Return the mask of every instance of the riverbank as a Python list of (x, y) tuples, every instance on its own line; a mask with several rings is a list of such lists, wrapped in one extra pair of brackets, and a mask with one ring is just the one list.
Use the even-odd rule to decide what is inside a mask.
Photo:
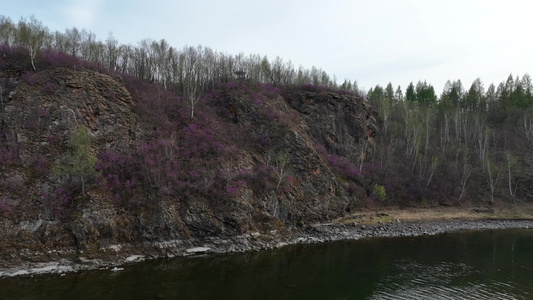
[(46, 274), (64, 274), (72, 272), (100, 269), (112, 271), (119, 271), (131, 264), (148, 260), (199, 255), (234, 253), (249, 251), (267, 250), (295, 244), (313, 244), (344, 240), (355, 240), (364, 238), (432, 235), (463, 230), (492, 230), (516, 228), (533, 228), (533, 220), (530, 206), (517, 208), (472, 208), (468, 210), (455, 208), (438, 208), (403, 210), (393, 209), (375, 212), (371, 211), (363, 212), (337, 219), (329, 223), (303, 225), (283, 232), (271, 231), (267, 233), (254, 232), (226, 238), (213, 237), (198, 239), (147, 242), (140, 245), (115, 245), (102, 251), (104, 253), (95, 258), (84, 257), (83, 253), (64, 253), (64, 258), (47, 262), (19, 261), (4, 264), (4, 268), (0, 268), (0, 278), (19, 276), (32, 276)]

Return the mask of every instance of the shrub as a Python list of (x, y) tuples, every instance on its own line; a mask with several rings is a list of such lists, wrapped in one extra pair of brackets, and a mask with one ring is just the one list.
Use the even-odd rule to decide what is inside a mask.
[(99, 181), (103, 187), (111, 192), (115, 201), (119, 204), (129, 206), (139, 202), (144, 194), (143, 191), (149, 189), (144, 184), (145, 179), (142, 172), (143, 168), (138, 159), (129, 154), (125, 154), (112, 151), (101, 152), (95, 165), (95, 170), (100, 174)]
[(19, 193), (22, 192), (24, 187), (25, 183), (24, 179), (19, 175), (15, 175), (5, 179), (2, 185), (5, 190), (15, 193)]
[(380, 202), (385, 202), (386, 200), (386, 191), (384, 186), (382, 185), (375, 184), (373, 189), (374, 195)]
[(262, 164), (255, 169), (251, 172), (247, 172), (246, 174), (243, 174), (248, 186), (257, 194), (263, 194), (267, 192), (272, 190), (276, 190), (277, 186), (278, 180), (274, 171), (272, 167)]
[(0, 145), (0, 164), (5, 166), (12, 165), (16, 165), (20, 164), (19, 151), (19, 149), (17, 145), (13, 143), (10, 143), (6, 145)]
[(68, 214), (66, 207), (73, 201), (72, 189), (61, 187), (54, 190), (50, 193), (46, 194), (43, 194), (43, 198), (47, 201), (54, 216), (59, 217), (63, 217)]
[(29, 167), (35, 177), (41, 177), (46, 175), (50, 173), (51, 168), (48, 162), (45, 157), (39, 156), (40, 157), (35, 157), (30, 159)]
[(34, 85), (37, 84), (37, 79), (35, 75), (36, 74), (31, 71), (27, 70), (22, 74), (22, 79), (30, 85)]
[(12, 202), (13, 201), (8, 198), (4, 196), (5, 197), (0, 198), (0, 215), (2, 214), (13, 215), (14, 213), (14, 211)]
[(44, 92), (48, 94), (54, 94), (57, 88), (57, 86), (53, 83), (49, 81), (45, 83), (43, 87)]
[(91, 137), (87, 134), (86, 130), (83, 126), (79, 126), (71, 133), (70, 140), (70, 144), (72, 151), (68, 153), (61, 159), (56, 162), (53, 167), (53, 173), (60, 175), (65, 175), (75, 177), (80, 180), (82, 196), (85, 196), (85, 183), (96, 175), (94, 167), (97, 160), (96, 156), (91, 152)]

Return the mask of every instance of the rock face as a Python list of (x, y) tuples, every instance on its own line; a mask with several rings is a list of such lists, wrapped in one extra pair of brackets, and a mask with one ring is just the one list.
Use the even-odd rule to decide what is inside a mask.
[(14, 92), (10, 94), (9, 104), (5, 106), (5, 122), (7, 126), (7, 139), (17, 143), (21, 151), (21, 158), (30, 157), (35, 157), (37, 153), (44, 155), (54, 155), (53, 147), (55, 142), (68, 141), (72, 129), (79, 125), (86, 126), (90, 135), (94, 138), (95, 144), (102, 148), (119, 148), (129, 145), (137, 131), (138, 117), (132, 113), (132, 99), (128, 91), (112, 77), (92, 71), (73, 71), (68, 69), (60, 68), (42, 71), (32, 76), (31, 83), (21, 83)]
[[(65, 185), (65, 179), (50, 170), (65, 153), (72, 150), (69, 141), (74, 129), (81, 125), (92, 138), (91, 152), (96, 155), (107, 149), (128, 154), (138, 141), (145, 139), (155, 129), (135, 112), (135, 100), (119, 78), (88, 70), (78, 71), (61, 68), (56, 68), (25, 75), (27, 78), (8, 78), (17, 85), (9, 94), (2, 117), (1, 141), (3, 162), (0, 177), (0, 261), (29, 260), (47, 260), (67, 256), (99, 256), (122, 249), (142, 249), (170, 241), (180, 241), (229, 237), (255, 232), (282, 234), (291, 227), (338, 217), (353, 208), (364, 194), (364, 189), (347, 192), (345, 183), (334, 170), (328, 155), (335, 155), (355, 163), (372, 153), (373, 137), (376, 131), (374, 114), (370, 106), (356, 97), (327, 92), (321, 93), (294, 91), (284, 97), (278, 94), (263, 98), (260, 103), (238, 89), (218, 95), (226, 102), (231, 115), (226, 119), (245, 129), (243, 139), (258, 139), (268, 141), (269, 150), (258, 147), (243, 147), (234, 169), (255, 170), (267, 165), (279, 175), (272, 180), (271, 186), (256, 187), (249, 181), (232, 197), (222, 202), (196, 195), (176, 196), (181, 201), (165, 201), (158, 198), (161, 191), (147, 192), (146, 196), (151, 205), (133, 210), (126, 210), (114, 202), (112, 193), (103, 186), (93, 187), (70, 204), (69, 215), (58, 214), (52, 205), (62, 199), (58, 187)], [(7, 158), (17, 160), (8, 163)]]
[[(116, 223), (120, 222), (113, 207), (105, 201), (83, 204), (77, 209), (77, 213), (66, 219), (54, 214), (50, 203), (51, 197), (44, 197), (58, 186), (60, 179), (56, 176), (47, 175), (56, 160), (67, 151), (71, 133), (78, 126), (84, 126), (94, 142), (94, 152), (106, 149), (126, 149), (134, 138), (139, 126), (138, 117), (132, 113), (132, 99), (128, 91), (115, 78), (92, 71), (75, 71), (62, 68), (41, 71), (24, 80), (19, 81), (15, 89), (9, 95), (9, 102), (5, 105), (3, 117), (3, 145), (17, 145), (17, 153), (20, 163), (10, 166), (2, 165), (0, 199), (4, 199), (4, 208), (9, 207), (10, 211), (5, 211), (0, 222), (0, 234), (4, 243), (11, 246), (3, 251), (5, 256), (18, 249), (27, 249), (28, 253), (44, 253), (51, 250), (73, 252), (99, 249), (102, 243), (108, 243), (120, 240), (121, 232)], [(14, 181), (14, 186), (5, 185), (10, 181)], [(26, 227), (20, 224), (32, 224)], [(93, 196), (93, 201), (99, 198)], [(22, 242), (21, 236), (26, 236)]]
[[(373, 137), (377, 131), (376, 122), (377, 116), (368, 103), (363, 102), (360, 98), (332, 93), (320, 93), (300, 92), (291, 94), (288, 98), (290, 103), (302, 116), (307, 126), (309, 134), (315, 143), (319, 145), (324, 145), (330, 152), (344, 157), (357, 156), (353, 158), (359, 159), (360, 154), (364, 155), (371, 154), (372, 150)], [(366, 147), (359, 147), (363, 145), (369, 145)], [(361, 148), (365, 149), (362, 153)]]

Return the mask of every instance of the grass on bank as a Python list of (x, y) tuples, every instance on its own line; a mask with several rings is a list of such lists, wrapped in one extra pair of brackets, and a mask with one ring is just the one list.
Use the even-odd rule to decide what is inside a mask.
[(484, 207), (446, 207), (414, 208), (403, 209), (395, 208), (387, 208), (377, 211), (363, 211), (333, 220), (333, 223), (341, 223), (347, 225), (373, 225), (407, 221), (411, 222), (422, 221), (464, 220), (508, 219), (533, 219), (533, 204), (529, 203), (521, 203), (514, 205), (488, 206)]

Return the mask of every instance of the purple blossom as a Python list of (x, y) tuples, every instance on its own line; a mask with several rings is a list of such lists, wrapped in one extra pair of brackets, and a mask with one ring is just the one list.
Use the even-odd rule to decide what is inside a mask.
[(12, 215), (14, 212), (11, 202), (12, 202), (9, 198), (5, 197), (2, 197), (0, 200), (0, 212), (3, 212), (9, 214), (7, 215)]

